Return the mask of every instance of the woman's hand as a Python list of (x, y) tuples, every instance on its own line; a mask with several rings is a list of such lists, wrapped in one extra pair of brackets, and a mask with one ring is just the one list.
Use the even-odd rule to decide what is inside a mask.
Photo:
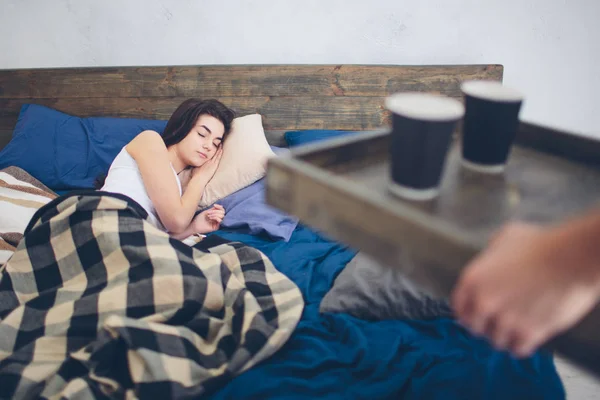
[(194, 219), (193, 223), (195, 232), (204, 234), (218, 230), (223, 219), (225, 215), (225, 210), (221, 205), (215, 204), (211, 208), (204, 211), (197, 215)]
[(214, 156), (206, 162), (206, 163), (199, 167), (193, 168), (192, 173), (192, 179), (196, 178), (199, 176), (203, 177), (207, 182), (211, 180), (215, 173), (218, 167), (222, 157), (223, 151), (223, 146), (219, 146), (219, 148), (216, 152)]
[(484, 251), (465, 268), (452, 296), (452, 303), (458, 319), (474, 333), (488, 337), (498, 349), (507, 349), (519, 356), (528, 356), (551, 337), (569, 328), (590, 311), (597, 302), (600, 293), (597, 275), (583, 257), (576, 257), (572, 251), (575, 246), (556, 236), (555, 232), (534, 226), (522, 224), (511, 224), (502, 230)]

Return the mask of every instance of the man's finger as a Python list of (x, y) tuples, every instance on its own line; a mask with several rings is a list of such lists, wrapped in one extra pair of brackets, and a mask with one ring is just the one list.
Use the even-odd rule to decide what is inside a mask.
[(488, 327), (486, 330), (486, 335), (491, 338), (496, 348), (500, 350), (505, 350), (509, 348), (512, 341), (514, 340), (515, 332), (514, 326), (515, 322), (514, 318), (509, 316), (503, 315), (499, 315), (494, 318), (495, 322), (494, 327)]
[(451, 299), (452, 306), (457, 316), (461, 323), (465, 324), (469, 323), (474, 311), (474, 302), (472, 286), (467, 278), (463, 275), (459, 282), (456, 286), (452, 294)]

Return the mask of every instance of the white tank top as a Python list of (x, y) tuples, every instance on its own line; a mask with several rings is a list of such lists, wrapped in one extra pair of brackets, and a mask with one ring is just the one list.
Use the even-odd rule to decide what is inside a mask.
[[(136, 162), (127, 151), (125, 146), (116, 157), (111, 165), (103, 187), (99, 190), (103, 191), (122, 194), (127, 196), (135, 201), (148, 212), (150, 221), (161, 230), (166, 231), (166, 229), (160, 221), (157, 213), (144, 185), (140, 171)], [(182, 188), (181, 183), (173, 166), (171, 166), (178, 185), (180, 196), (182, 195)]]

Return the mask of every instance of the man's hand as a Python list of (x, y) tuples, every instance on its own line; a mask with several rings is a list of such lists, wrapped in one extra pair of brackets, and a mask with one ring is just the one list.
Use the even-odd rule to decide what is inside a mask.
[(487, 248), (467, 266), (453, 292), (452, 303), (458, 319), (474, 333), (486, 336), (500, 349), (508, 349), (519, 356), (528, 356), (550, 338), (574, 325), (595, 306), (600, 295), (600, 285), (597, 278), (599, 265), (592, 266), (587, 260), (593, 256), (578, 255), (569, 248), (571, 242), (562, 239), (552, 231), (525, 224), (511, 224), (504, 228), (494, 239)]

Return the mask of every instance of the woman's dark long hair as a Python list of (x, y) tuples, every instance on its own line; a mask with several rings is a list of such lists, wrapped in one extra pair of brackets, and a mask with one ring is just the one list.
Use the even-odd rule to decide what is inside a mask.
[(234, 111), (215, 99), (204, 100), (196, 99), (188, 99), (181, 104), (172, 114), (162, 134), (163, 139), (167, 147), (178, 143), (183, 140), (195, 125), (198, 119), (202, 115), (209, 115), (217, 119), (222, 122), (225, 128), (225, 132), (223, 138), (224, 141), (231, 128), (231, 125), (235, 115)]
[[(202, 115), (209, 115), (217, 119), (223, 123), (225, 129), (223, 138), (223, 142), (230, 131), (232, 122), (235, 117), (235, 112), (217, 100), (213, 99), (203, 100), (191, 98), (180, 104), (170, 117), (162, 134), (163, 140), (167, 148), (182, 141), (196, 124), (198, 119)], [(95, 179), (94, 185), (96, 189), (100, 189), (104, 184), (107, 174), (103, 174)]]

